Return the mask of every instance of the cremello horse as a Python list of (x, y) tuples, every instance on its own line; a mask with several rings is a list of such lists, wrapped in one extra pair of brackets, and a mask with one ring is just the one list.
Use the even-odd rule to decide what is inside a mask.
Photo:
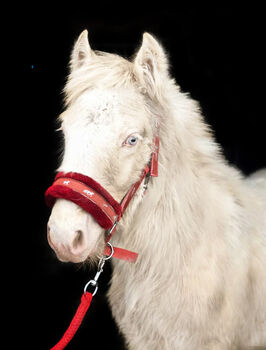
[[(129, 350), (168, 350), (235, 349), (266, 345), (266, 171), (262, 170), (246, 179), (239, 171), (228, 165), (201, 115), (199, 105), (179, 89), (174, 80), (169, 77), (167, 56), (159, 43), (150, 34), (144, 33), (142, 44), (134, 59), (130, 61), (113, 54), (94, 51), (90, 48), (85, 30), (75, 44), (70, 64), (71, 71), (65, 89), (66, 111), (60, 116), (65, 142), (64, 156), (59, 170), (65, 172), (78, 172), (93, 178), (109, 191), (116, 200), (120, 201), (131, 185), (138, 180), (142, 170), (149, 161), (152, 150), (152, 142), (156, 124), (160, 125), (159, 177), (151, 180), (145, 196), (142, 184), (121, 221), (112, 241), (117, 245), (140, 253), (136, 264), (113, 260), (113, 275), (108, 296), (113, 315), (125, 339)], [(53, 208), (48, 224), (48, 241), (61, 261), (82, 262), (88, 259), (95, 259), (101, 252), (104, 245), (104, 231), (91, 216), (75, 204), (64, 199), (58, 199)]]

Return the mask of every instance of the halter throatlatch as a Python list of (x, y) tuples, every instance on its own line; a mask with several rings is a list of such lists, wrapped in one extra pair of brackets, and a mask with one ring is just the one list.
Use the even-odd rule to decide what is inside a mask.
[[(144, 181), (145, 190), (151, 176), (153, 177), (158, 176), (158, 163), (159, 141), (159, 137), (157, 134), (154, 139), (154, 147), (149, 165), (146, 165), (138, 181), (132, 185), (120, 203), (117, 202), (108, 191), (92, 178), (76, 172), (70, 172), (66, 173), (62, 172), (57, 173), (54, 183), (46, 190), (45, 195), (46, 204), (51, 208), (54, 204), (57, 198), (61, 198), (69, 200), (82, 208), (92, 216), (100, 226), (106, 230), (106, 243), (110, 240), (116, 229), (117, 225), (128, 205), (143, 181)], [(132, 262), (135, 262), (138, 254), (121, 248), (114, 247), (113, 257), (118, 258)], [(109, 245), (106, 245), (104, 253), (108, 255), (110, 251)]]

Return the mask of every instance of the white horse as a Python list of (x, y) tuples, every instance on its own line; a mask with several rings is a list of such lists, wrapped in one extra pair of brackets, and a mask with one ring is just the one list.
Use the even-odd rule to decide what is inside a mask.
[[(143, 42), (134, 59), (129, 61), (117, 55), (94, 51), (90, 48), (85, 30), (75, 44), (70, 64), (70, 73), (65, 89), (66, 111), (60, 116), (65, 142), (64, 154), (59, 171), (81, 173), (93, 178), (109, 191), (116, 200), (120, 201), (132, 184), (136, 182), (150, 158), (156, 122), (160, 125), (159, 177), (151, 180), (145, 196), (142, 184), (120, 222), (113, 239), (114, 244), (139, 253), (139, 258), (135, 264), (113, 259), (113, 275), (108, 296), (113, 315), (126, 340), (128, 348), (133, 350), (216, 349), (236, 349), (251, 346), (266, 346), (266, 171), (262, 170), (249, 178), (244, 178), (239, 171), (228, 165), (201, 115), (199, 105), (179, 89), (174, 80), (169, 77), (167, 56), (158, 41), (146, 32), (143, 36)], [(48, 240), (61, 261), (83, 262), (89, 259), (95, 260), (104, 247), (104, 231), (91, 216), (75, 204), (64, 199), (57, 199), (48, 222)]]

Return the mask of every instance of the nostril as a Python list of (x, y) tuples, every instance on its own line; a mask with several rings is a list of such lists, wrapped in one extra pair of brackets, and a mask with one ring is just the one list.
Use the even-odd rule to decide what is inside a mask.
[(47, 239), (50, 245), (51, 245), (50, 231), (50, 228), (48, 224), (47, 227)]
[(81, 250), (82, 248), (83, 250), (84, 240), (84, 235), (82, 231), (81, 230), (77, 230), (75, 233), (75, 237), (72, 244), (73, 251), (77, 252)]

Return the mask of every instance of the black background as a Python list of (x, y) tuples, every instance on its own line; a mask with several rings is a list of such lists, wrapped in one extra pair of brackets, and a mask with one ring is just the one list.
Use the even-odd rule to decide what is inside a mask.
[[(19, 325), (24, 325), (24, 316), (29, 316), (22, 341), (31, 349), (47, 349), (56, 343), (68, 325), (79, 302), (83, 287), (93, 274), (91, 269), (70, 264), (64, 264), (58, 261), (46, 241), (46, 223), (50, 213), (43, 201), (44, 191), (52, 181), (57, 166), (61, 142), (60, 135), (56, 133), (56, 118), (63, 108), (61, 92), (68, 72), (67, 66), (73, 43), (83, 29), (88, 29), (91, 48), (115, 53), (128, 57), (132, 56), (141, 42), (143, 32), (147, 31), (157, 36), (169, 54), (172, 74), (184, 92), (189, 92), (193, 98), (199, 101), (207, 121), (213, 128), (216, 139), (223, 147), (225, 156), (229, 162), (248, 174), (266, 165), (265, 148), (265, 118), (264, 103), (265, 85), (264, 48), (265, 44), (263, 10), (254, 6), (234, 8), (230, 5), (185, 5), (176, 1), (173, 5), (124, 3), (123, 7), (102, 3), (98, 5), (66, 3), (59, 8), (44, 4), (16, 7), (14, 30), (11, 39), (15, 46), (15, 64), (17, 74), (15, 82), (17, 97), (12, 108), (19, 107), (19, 113), (12, 114), (13, 133), (18, 141), (16, 169), (23, 172), (23, 180), (26, 184), (24, 194), (29, 199), (22, 203), (17, 220), (19, 235), (18, 245), (24, 253), (15, 270), (16, 276), (24, 278), (21, 286), (25, 295), (22, 301), (23, 309), (19, 315)], [(73, 349), (89, 349), (96, 343), (97, 349), (123, 349), (123, 342), (118, 333), (105, 300), (110, 270), (109, 265), (100, 282), (100, 290), (80, 330), (68, 348)], [(28, 268), (20, 268), (26, 259)]]

